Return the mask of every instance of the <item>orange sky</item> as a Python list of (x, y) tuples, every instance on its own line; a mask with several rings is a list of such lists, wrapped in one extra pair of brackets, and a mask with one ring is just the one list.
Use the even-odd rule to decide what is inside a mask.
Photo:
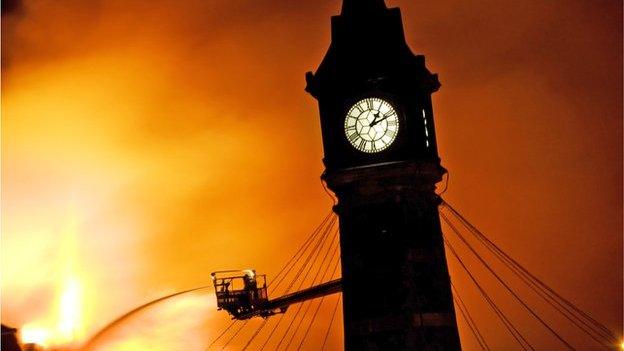
[[(339, 13), (340, 1), (235, 0), (139, 1), (41, 1), (29, 0), (2, 18), (2, 322), (17, 327), (29, 324), (51, 329), (63, 323), (57, 311), (71, 276), (79, 282), (80, 310), (74, 337), (79, 341), (130, 308), (163, 294), (206, 284), (211, 270), (252, 267), (273, 275), (332, 205), (320, 183), (322, 150), (316, 102), (304, 92), (304, 73), (317, 67), (329, 44), (329, 16)], [(614, 1), (432, 1), (387, 0), (389, 5), (402, 7), (407, 39), (414, 51), (426, 55), (430, 70), (439, 73), (443, 88), (433, 96), (440, 155), (451, 176), (446, 198), (535, 273), (616, 331), (622, 326), (622, 5)], [(143, 317), (141, 334), (131, 325), (113, 339), (131, 350), (162, 330), (185, 339), (187, 349), (202, 349), (228, 317), (215, 312), (211, 295), (188, 297)], [(509, 342), (452, 259), (450, 273), (463, 290), (494, 349), (504, 349)], [(518, 312), (536, 343), (548, 349), (556, 343)], [(470, 335), (462, 328), (465, 349), (477, 349)], [(335, 348), (341, 343), (337, 332), (330, 341)]]

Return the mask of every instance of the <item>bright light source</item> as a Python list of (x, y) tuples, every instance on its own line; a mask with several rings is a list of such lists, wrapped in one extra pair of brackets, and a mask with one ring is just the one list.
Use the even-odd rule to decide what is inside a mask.
[(623, 351), (624, 349), (624, 341), (622, 341), (620, 345), (620, 347)]
[(43, 346), (46, 346), (49, 340), (50, 336), (50, 332), (47, 330), (42, 328), (29, 326), (23, 326), (21, 330), (20, 329), (21, 340), (23, 344), (35, 344)]
[(78, 280), (70, 276), (65, 282), (65, 284), (60, 301), (60, 312), (59, 331), (62, 337), (67, 341), (74, 341), (76, 330), (77, 329), (80, 316), (80, 286)]

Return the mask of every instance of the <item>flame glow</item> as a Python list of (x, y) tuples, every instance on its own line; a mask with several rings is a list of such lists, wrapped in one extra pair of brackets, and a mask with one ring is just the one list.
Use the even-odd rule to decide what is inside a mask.
[(47, 329), (35, 326), (30, 325), (26, 325), (22, 327), (20, 332), (21, 336), (21, 342), (24, 344), (36, 344), (45, 347), (48, 345), (50, 337), (50, 333)]
[(76, 337), (76, 333), (78, 330), (80, 318), (80, 286), (78, 280), (73, 277), (68, 277), (65, 283), (65, 286), (60, 299), (60, 318), (58, 328), (59, 336), (66, 341), (74, 341)]
[(51, 273), (56, 289), (54, 297), (56, 308), (46, 315), (40, 316), (36, 323), (28, 324), (22, 327), (21, 334), (21, 339), (24, 344), (30, 343), (46, 347), (70, 347), (81, 339), (82, 303), (82, 286), (77, 274), (77, 221), (75, 215), (71, 215), (61, 233), (60, 247), (57, 264)]
[(58, 287), (58, 319), (56, 329), (55, 341), (64, 344), (70, 344), (76, 341), (79, 333), (79, 324), (81, 316), (81, 285), (77, 277), (77, 239), (78, 234), (77, 225), (77, 217), (73, 210), (68, 226), (63, 234), (61, 250), (61, 266), (60, 264), (61, 274), (60, 283)]

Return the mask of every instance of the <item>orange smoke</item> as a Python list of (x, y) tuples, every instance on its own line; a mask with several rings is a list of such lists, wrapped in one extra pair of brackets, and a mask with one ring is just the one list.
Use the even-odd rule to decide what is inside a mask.
[[(24, 335), (53, 346), (75, 347), (107, 323), (135, 306), (168, 293), (204, 285), (213, 270), (251, 267), (272, 277), (313, 227), (320, 221), (332, 203), (320, 185), (322, 150), (316, 102), (303, 91), (305, 71), (315, 69), (329, 44), (329, 17), (339, 12), (340, 1), (167, 1), (67, 1), (60, 7), (54, 2), (28, 0), (2, 20), (2, 271), (2, 322), (20, 328)], [(622, 324), (621, 219), (622, 208), (621, 5), (612, 2), (598, 5), (566, 1), (413, 2), (388, 0), (388, 5), (402, 6), (407, 38), (415, 52), (425, 53), (431, 70), (440, 74), (443, 86), (433, 99), (441, 158), (452, 175), (446, 197), (526, 265), (616, 330)], [(214, 311), (212, 296), (202, 293), (156, 309), (110, 337), (113, 349), (135, 349), (151, 344), (155, 335), (172, 335), (158, 339), (162, 348), (186, 335), (185, 349), (202, 349), (227, 321), (227, 317)], [(493, 349), (506, 349), (506, 339), (495, 332), (500, 326), (484, 314), (483, 321)], [(451, 269), (467, 300), (478, 300), (451, 261)], [(331, 333), (330, 349), (340, 348), (340, 332)], [(326, 325), (330, 313), (321, 311), (318, 325)], [(462, 340), (472, 346), (470, 336), (462, 330)]]

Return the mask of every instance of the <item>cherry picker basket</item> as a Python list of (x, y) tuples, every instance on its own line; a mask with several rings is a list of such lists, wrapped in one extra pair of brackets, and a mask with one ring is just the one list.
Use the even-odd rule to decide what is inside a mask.
[(219, 310), (227, 310), (233, 317), (238, 319), (242, 316), (249, 315), (261, 310), (268, 300), (266, 281), (266, 275), (257, 275), (255, 270), (231, 270), (227, 271), (220, 271), (211, 273), (217, 299), (217, 306)]

